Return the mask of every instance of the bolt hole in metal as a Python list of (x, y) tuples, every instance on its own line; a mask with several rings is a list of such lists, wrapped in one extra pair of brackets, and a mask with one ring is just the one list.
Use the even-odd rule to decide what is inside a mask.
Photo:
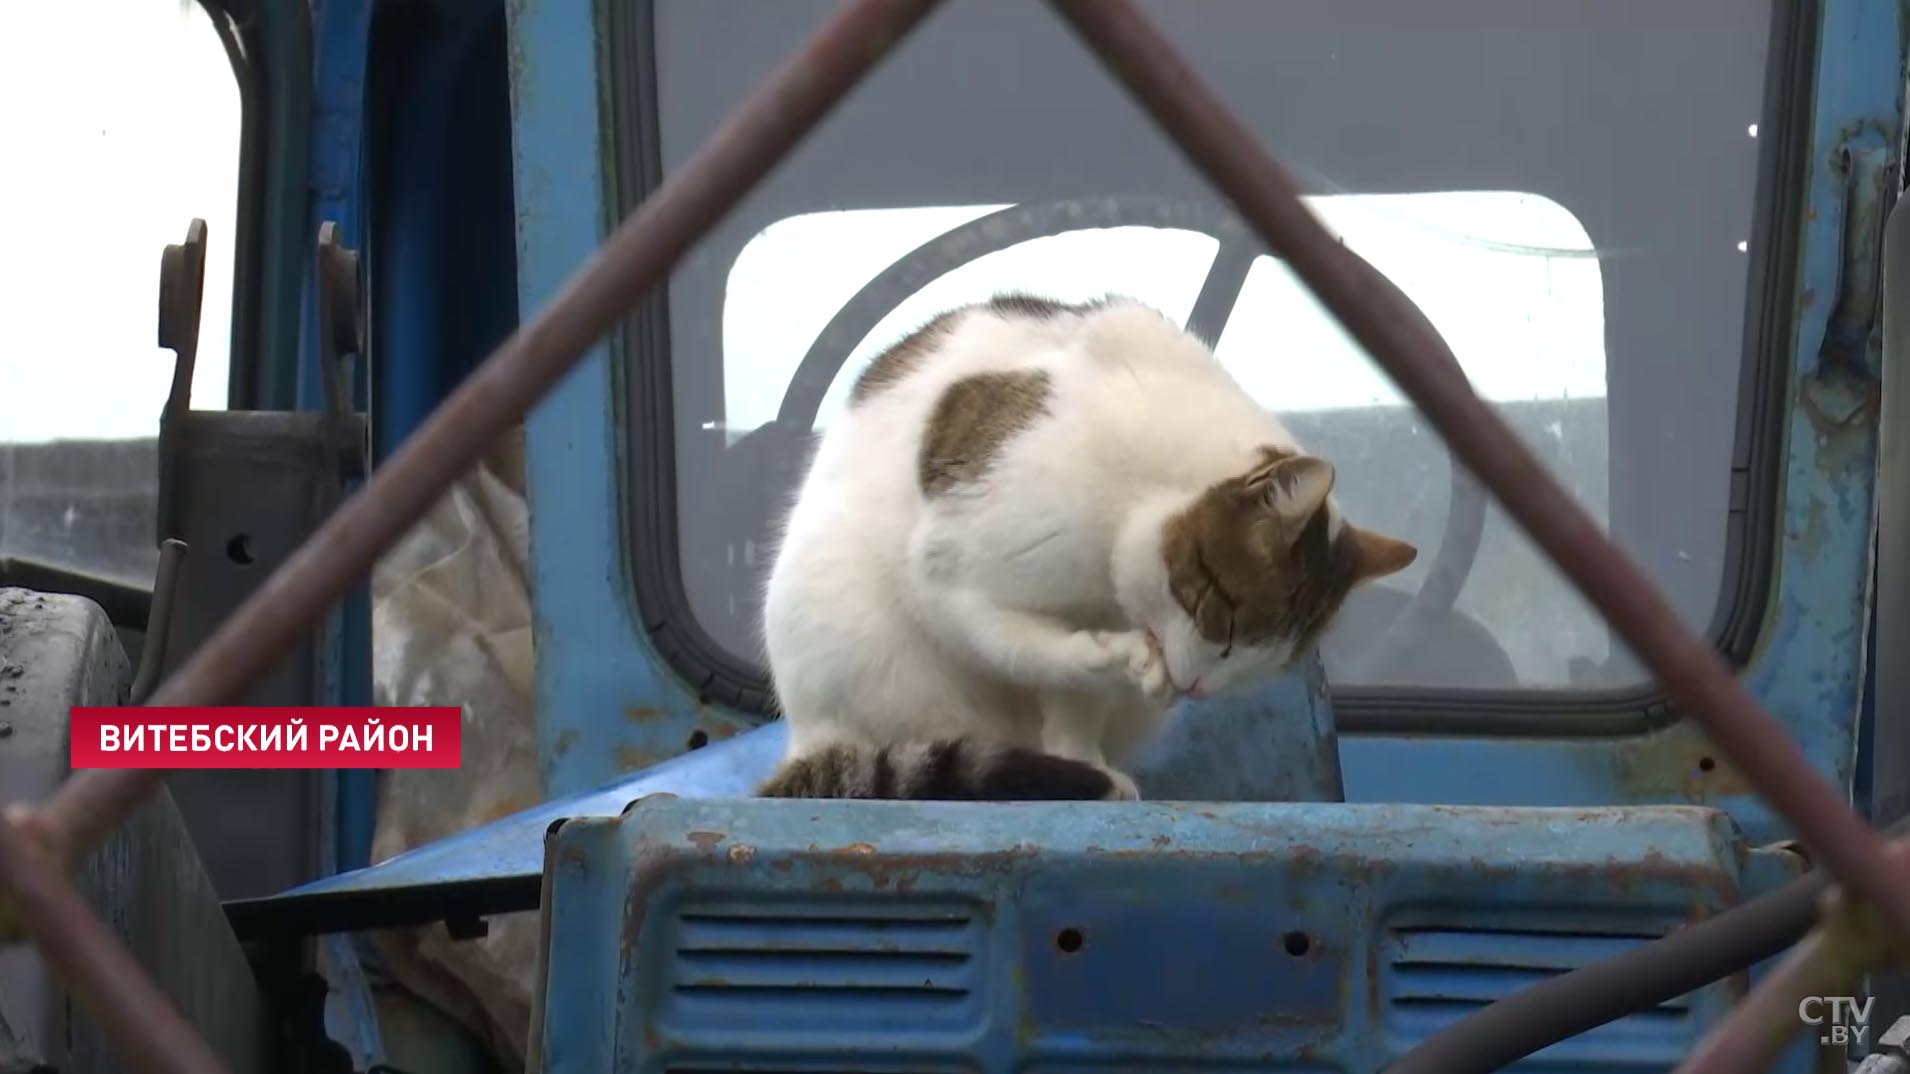
[(1696, 764), (1700, 771), (1708, 773), (1714, 770), (1716, 766), (1715, 759), (1709, 756), (1701, 756)]
[(1081, 950), (1084, 945), (1084, 936), (1081, 930), (1071, 927), (1062, 929), (1056, 934), (1055, 943), (1058, 950), (1065, 954), (1072, 954)]
[(252, 547), (249, 534), (240, 533), (231, 537), (226, 544), (226, 554), (231, 561), (242, 566), (248, 566), (256, 562)]
[(1304, 957), (1311, 950), (1312, 942), (1309, 936), (1301, 931), (1289, 931), (1282, 936), (1282, 947), (1288, 955), (1297, 958)]
[(696, 730), (689, 735), (687, 741), (687, 748), (691, 750), (699, 750), (708, 744), (710, 738), (704, 730)]

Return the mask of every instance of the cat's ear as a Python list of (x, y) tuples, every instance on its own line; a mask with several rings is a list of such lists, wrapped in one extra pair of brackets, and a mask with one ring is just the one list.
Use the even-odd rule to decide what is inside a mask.
[(1347, 533), (1357, 551), (1357, 559), (1354, 574), (1354, 584), (1390, 575), (1410, 565), (1417, 558), (1417, 549), (1412, 544), (1353, 526), (1349, 522)]
[(1283, 459), (1266, 469), (1259, 491), (1264, 503), (1279, 521), (1289, 540), (1296, 539), (1303, 528), (1322, 507), (1332, 490), (1335, 478), (1335, 468), (1323, 458), (1301, 455)]

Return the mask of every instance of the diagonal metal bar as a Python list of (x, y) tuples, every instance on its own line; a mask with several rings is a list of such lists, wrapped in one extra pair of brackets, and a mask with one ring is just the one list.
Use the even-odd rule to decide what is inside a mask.
[[(937, 5), (938, 0), (852, 0), (833, 15), (803, 49), (731, 116), (704, 147), (631, 215), (542, 311), (494, 352), (431, 416), (409, 441), (257, 590), (147, 703), (155, 706), (228, 704), (260, 679), (433, 503), (599, 339), (664, 276), (686, 250), (737, 203)], [(221, 1074), (224, 1068), (118, 942), (99, 924), (64, 877), (67, 867), (129, 815), (164, 777), (153, 769), (77, 772), (38, 810), (15, 805), (0, 822), (0, 890), (18, 916), (58, 974), (104, 1028), (118, 1056), (141, 1074)]]
[(1727, 669), (1708, 644), (1682, 625), (1673, 610), (1490, 407), (1474, 393), (1446, 345), (1372, 267), (1332, 237), (1300, 201), (1300, 187), (1206, 86), (1170, 43), (1129, 0), (1051, 0), (1052, 4), (1198, 168), (1204, 172), (1436, 427), (1455, 455), (1472, 470), (1646, 662), (1669, 693), (1778, 809), (1819, 859), (1854, 891), (1877, 905), (1900, 935), (1910, 935), (1910, 887), (1884, 854), (1884, 842), (1810, 766), (1794, 742)]
[[(1864, 976), (1900, 955), (1902, 945), (1893, 942), (1889, 929), (1872, 904), (1850, 901), (1836, 888), (1823, 896), (1822, 922), (1794, 948), (1719, 1024), (1712, 1028), (1679, 1068), (1676, 1074), (1735, 1074), (1768, 1068), (1805, 1028), (1800, 1017), (1800, 1002), (1808, 997), (1856, 995)], [(1899, 840), (1890, 843), (1888, 857), (1899, 867), (1910, 861), (1910, 842)]]
[(1797, 1017), (1799, 1002), (1806, 997), (1853, 995), (1862, 972), (1840, 965), (1838, 946), (1823, 927), (1812, 931), (1780, 961), (1769, 976), (1714, 1027), (1677, 1069), (1677, 1074), (1735, 1074), (1768, 1069), (1805, 1028)]
[[(938, 0), (852, 0), (837, 11), (797, 55), (736, 111), (696, 154), (633, 212), (543, 310), (488, 357), (369, 480), (251, 596), (149, 700), (154, 707), (228, 704), (261, 679), (411, 525), (571, 368), (649, 290), (662, 281), (675, 262), (785, 156), (937, 4)], [(74, 774), (49, 800), (45, 815), (57, 843), (67, 855), (98, 839), (164, 778), (153, 771), (97, 770)]]
[(104, 928), (66, 878), (62, 864), (43, 851), (35, 817), (25, 808), (14, 806), (0, 822), (0, 886), (5, 888), (50, 967), (68, 984), (127, 1069), (143, 1074), (225, 1074), (225, 1068), (198, 1033), (188, 1025), (120, 943)]

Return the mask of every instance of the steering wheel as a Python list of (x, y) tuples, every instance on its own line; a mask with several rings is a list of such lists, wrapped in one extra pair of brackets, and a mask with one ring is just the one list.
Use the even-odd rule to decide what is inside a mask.
[[(1233, 213), (1217, 206), (1142, 197), (1105, 197), (1014, 206), (957, 226), (904, 255), (859, 290), (829, 322), (801, 360), (767, 435), (784, 443), (809, 436), (821, 404), (851, 353), (894, 308), (948, 271), (1027, 241), (1076, 231), (1133, 226), (1188, 230), (1213, 236), (1220, 245), (1185, 327), (1205, 339), (1216, 340), (1244, 285), (1254, 258), (1268, 251), (1264, 242)], [(1373, 631), (1372, 640), (1347, 654), (1345, 670), (1362, 679), (1415, 646), (1432, 626), (1449, 614), (1477, 558), (1488, 504), (1482, 488), (1463, 467), (1451, 463), (1448, 511), (1441, 541), (1419, 590)], [(1417, 306), (1376, 270), (1374, 284), (1392, 289), (1405, 309), (1424, 319)]]

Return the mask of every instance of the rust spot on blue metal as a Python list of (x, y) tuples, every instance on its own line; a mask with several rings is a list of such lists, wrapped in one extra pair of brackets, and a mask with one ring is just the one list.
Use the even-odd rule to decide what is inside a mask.
[[(1880, 398), (1880, 384), (1866, 371), (1846, 364), (1826, 362), (1805, 382), (1801, 394), (1801, 409), (1821, 438), (1839, 437), (1849, 429), (1867, 430)], [(1820, 466), (1828, 465), (1829, 453), (1820, 458)]]
[[(617, 765), (625, 772), (639, 772), (658, 763), (666, 758), (642, 747), (625, 743), (618, 746), (616, 750)], [(567, 730), (564, 734), (572, 734)]]
[(1675, 797), (1697, 805), (1713, 804), (1720, 799), (1750, 792), (1750, 784), (1697, 726), (1682, 720), (1654, 734), (1622, 743), (1615, 751), (1612, 759), (1619, 786), (1629, 799), (1649, 801)]
[(699, 848), (705, 850), (712, 850), (727, 838), (726, 833), (699, 830), (687, 832), (685, 838)]
[(1318, 871), (1321, 865), (1323, 858), (1318, 849), (1308, 845), (1300, 845), (1292, 849), (1291, 858), (1293, 873), (1296, 880), (1305, 881)]

